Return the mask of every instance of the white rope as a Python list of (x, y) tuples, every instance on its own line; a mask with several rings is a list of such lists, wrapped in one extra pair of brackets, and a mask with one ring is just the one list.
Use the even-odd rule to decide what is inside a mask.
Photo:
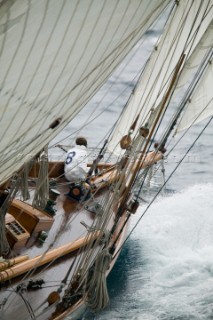
[(24, 167), (21, 178), (21, 183), (20, 187), (23, 199), (25, 201), (29, 199), (30, 199), (30, 195), (28, 187), (28, 176), (33, 164), (33, 160), (31, 160), (25, 164)]
[(109, 254), (108, 249), (104, 249), (97, 257), (94, 268), (94, 272), (91, 279), (87, 282), (86, 302), (87, 306), (95, 310), (100, 310), (104, 308), (108, 305), (109, 301), (109, 299), (106, 281), (106, 272), (109, 268), (112, 258), (113, 257)]
[(48, 168), (48, 158), (47, 147), (45, 147), (40, 157), (40, 168), (38, 178), (37, 180), (35, 193), (32, 205), (34, 206), (32, 207), (40, 208), (44, 209), (46, 205), (47, 201), (49, 197), (49, 187)]
[(5, 216), (11, 203), (15, 196), (18, 190), (20, 183), (20, 178), (16, 178), (15, 180), (14, 178), (13, 184), (4, 201), (0, 208), (0, 256), (8, 254), (10, 248), (6, 235), (5, 220)]

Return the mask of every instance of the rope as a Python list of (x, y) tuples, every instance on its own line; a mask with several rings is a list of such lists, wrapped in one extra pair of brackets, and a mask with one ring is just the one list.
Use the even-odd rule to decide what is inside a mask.
[(28, 187), (28, 176), (33, 164), (33, 161), (31, 160), (25, 164), (24, 167), (21, 177), (21, 183), (20, 187), (22, 195), (24, 201), (29, 200), (30, 196), (29, 190)]
[(10, 248), (9, 244), (7, 240), (6, 233), (5, 220), (5, 216), (12, 201), (14, 199), (19, 187), (20, 183), (20, 178), (17, 178), (13, 180), (13, 184), (10, 191), (6, 197), (3, 203), (0, 208), (0, 255), (5, 255), (9, 253)]
[(106, 281), (106, 272), (109, 268), (112, 258), (113, 257), (109, 254), (108, 249), (104, 249), (98, 256), (96, 260), (94, 268), (94, 272), (91, 279), (87, 282), (88, 288), (88, 290), (86, 294), (86, 303), (89, 308), (96, 310), (100, 310), (104, 308), (108, 305), (109, 301), (109, 299)]
[(33, 207), (41, 208), (43, 209), (46, 205), (47, 201), (49, 197), (49, 188), (48, 169), (48, 158), (47, 145), (40, 157), (40, 167), (39, 174), (36, 185), (36, 189), (32, 205), (33, 205)]
[(30, 303), (27, 299), (27, 298), (24, 297), (24, 293), (21, 292), (21, 290), (16, 293), (22, 298), (22, 299), (25, 304), (30, 316), (32, 320), (35, 320), (36, 318), (33, 310)]

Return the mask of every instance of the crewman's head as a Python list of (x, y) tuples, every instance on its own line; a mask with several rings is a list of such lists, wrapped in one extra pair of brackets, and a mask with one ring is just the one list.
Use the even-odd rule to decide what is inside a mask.
[(87, 147), (87, 142), (86, 138), (82, 137), (77, 137), (76, 140), (76, 145), (82, 145), (86, 147)]

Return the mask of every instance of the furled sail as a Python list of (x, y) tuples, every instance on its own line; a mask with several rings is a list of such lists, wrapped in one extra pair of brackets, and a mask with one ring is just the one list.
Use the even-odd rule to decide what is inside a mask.
[(169, 2), (164, 0), (124, 0), (120, 1), (108, 0), (71, 1), (67, 0), (28, 0), (18, 1), (8, 0), (0, 3), (0, 50), (1, 54), (0, 63), (0, 132), (1, 136), (0, 149), (1, 166), (0, 183), (4, 182), (30, 158), (35, 155), (73, 118), (95, 93), (125, 56), (152, 24)]
[[(140, 126), (145, 124), (149, 116), (151, 110), (157, 107), (162, 99), (169, 85), (174, 69), (182, 54), (185, 54), (186, 60), (190, 57), (212, 20), (213, 12), (213, 1), (191, 1), (178, 1), (172, 8), (165, 26), (163, 34), (155, 48), (139, 80), (136, 88), (133, 92), (122, 118), (118, 123), (113, 133), (112, 140), (109, 145), (109, 150), (117, 154), (121, 153), (118, 145), (121, 138), (128, 133), (129, 129), (134, 121), (139, 116), (136, 127), (135, 134)], [(183, 79), (182, 85), (185, 85), (190, 76), (190, 69)]]

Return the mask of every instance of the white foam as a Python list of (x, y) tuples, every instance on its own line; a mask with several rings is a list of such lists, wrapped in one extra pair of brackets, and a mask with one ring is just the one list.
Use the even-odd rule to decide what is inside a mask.
[[(183, 319), (206, 319), (212, 315), (213, 281), (213, 203), (212, 199), (213, 189), (212, 183), (205, 185), (197, 185), (189, 188), (182, 192), (166, 198), (162, 198), (151, 207), (144, 217), (142, 222), (133, 235), (133, 239), (139, 241), (141, 246), (143, 255), (142, 260), (146, 262), (141, 270), (141, 274), (145, 281), (138, 293), (143, 303), (151, 306), (150, 314), (155, 315), (156, 319), (170, 319), (174, 315)], [(143, 212), (143, 208), (141, 206), (139, 214)]]

